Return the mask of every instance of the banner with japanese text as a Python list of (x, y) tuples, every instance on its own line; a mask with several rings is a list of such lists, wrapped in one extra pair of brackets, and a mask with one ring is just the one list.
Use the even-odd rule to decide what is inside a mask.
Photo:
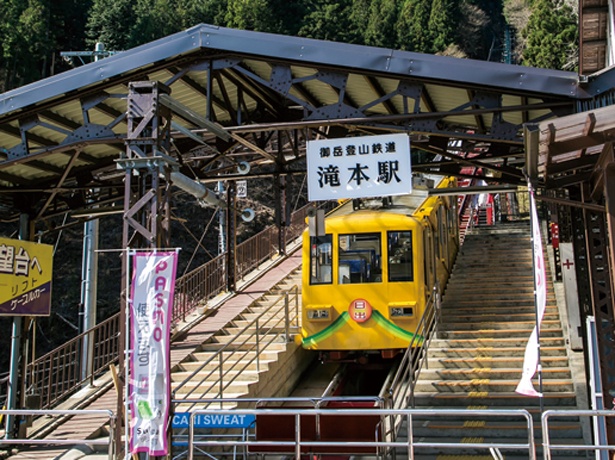
[(309, 201), (351, 198), (378, 197), (407, 194), (412, 191), (412, 183), (410, 145), (410, 138), (406, 133), (307, 141), (307, 177)]
[(168, 425), (170, 401), (170, 321), (173, 303), (177, 260), (177, 252), (135, 252), (132, 258), (133, 266), (130, 305), (130, 345), (129, 364), (130, 450), (133, 454), (141, 452), (156, 456), (168, 455), (168, 447), (166, 430)]
[(53, 246), (27, 241), (4, 238), (0, 238), (0, 316), (50, 316), (53, 255)]
[(539, 223), (536, 208), (535, 198), (533, 192), (530, 187), (530, 210), (531, 214), (533, 251), (534, 263), (534, 276), (535, 292), (536, 324), (527, 343), (524, 358), (522, 374), (520, 381), (515, 391), (526, 396), (542, 397), (541, 393), (535, 390), (532, 379), (539, 367), (539, 339), (540, 327), (546, 307), (546, 299), (547, 295), (546, 286), (546, 269)]

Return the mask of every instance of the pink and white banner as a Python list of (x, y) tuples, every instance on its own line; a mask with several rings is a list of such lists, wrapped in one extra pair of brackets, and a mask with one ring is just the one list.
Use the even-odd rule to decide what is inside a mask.
[(168, 455), (167, 432), (170, 401), (170, 322), (174, 293), (177, 259), (177, 252), (138, 252), (133, 255), (133, 274), (131, 290), (130, 315), (130, 343), (129, 366), (130, 442), (130, 453), (144, 452), (154, 456)]
[(530, 187), (530, 199), (533, 247), (534, 266), (536, 315), (537, 323), (534, 328), (527, 343), (524, 358), (522, 375), (519, 383), (515, 391), (518, 393), (529, 396), (542, 397), (542, 393), (536, 391), (532, 383), (532, 379), (538, 369), (539, 361), (539, 335), (540, 327), (546, 307), (546, 271), (540, 230), (540, 226), (537, 215), (535, 199), (533, 191)]

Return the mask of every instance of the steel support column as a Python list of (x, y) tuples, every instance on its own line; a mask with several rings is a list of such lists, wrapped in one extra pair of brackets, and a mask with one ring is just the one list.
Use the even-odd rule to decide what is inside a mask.
[[(590, 274), (590, 280), (593, 314), (595, 318), (598, 332), (598, 341), (602, 386), (604, 393), (605, 408), (612, 409), (615, 395), (615, 350), (612, 345), (615, 338), (615, 320), (613, 308), (613, 300), (611, 286), (611, 271), (609, 265), (609, 254), (605, 244), (608, 238), (606, 225), (607, 225), (605, 213), (584, 209), (586, 251)], [(615, 421), (606, 418), (608, 443), (615, 442)], [(584, 200), (589, 198), (589, 193), (584, 189)]]
[(227, 192), (226, 219), (227, 219), (226, 226), (226, 287), (229, 292), (234, 292), (236, 289), (236, 245), (237, 241), (236, 236), (236, 211), (235, 213), (236, 186), (235, 181), (228, 181)]
[[(127, 275), (130, 269), (128, 249), (145, 248), (169, 248), (170, 197), (170, 178), (173, 162), (167, 154), (169, 150), (171, 138), (171, 110), (160, 103), (160, 98), (170, 92), (165, 86), (157, 82), (136, 82), (130, 84), (127, 105), (126, 155), (118, 161), (119, 166), (125, 170), (125, 192), (123, 230), (123, 242), (120, 350), (120, 375), (124, 376), (127, 357), (122, 353), (126, 348), (127, 333), (125, 329), (127, 312), (128, 290)], [(122, 396), (126, 389), (119, 388), (117, 414), (124, 414)], [(121, 441), (122, 429), (116, 429), (117, 458), (121, 458)]]
[(278, 229), (278, 251), (280, 255), (286, 254), (286, 228), (289, 222), (287, 217), (288, 199), (287, 201), (286, 187), (287, 181), (285, 176), (280, 174), (275, 174), (274, 181), (275, 209), (275, 223)]

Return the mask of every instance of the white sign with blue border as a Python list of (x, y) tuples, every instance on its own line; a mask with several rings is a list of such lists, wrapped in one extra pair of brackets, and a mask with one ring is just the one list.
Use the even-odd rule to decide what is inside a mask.
[(379, 197), (407, 194), (412, 192), (412, 179), (409, 135), (403, 133), (370, 136), (317, 140), (307, 142), (307, 168), (308, 200), (312, 201), (349, 198)]

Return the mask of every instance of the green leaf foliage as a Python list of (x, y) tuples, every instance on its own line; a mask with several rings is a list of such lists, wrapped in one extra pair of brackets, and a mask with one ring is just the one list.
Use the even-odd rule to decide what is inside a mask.
[(576, 56), (578, 37), (578, 20), (572, 8), (562, 0), (534, 0), (532, 12), (526, 27), (523, 31), (523, 35), (526, 39), (526, 46), (523, 52), (523, 64), (529, 66), (554, 69), (561, 69), (574, 70), (576, 63)]
[(59, 57), (61, 51), (92, 51), (96, 43), (102, 42), (107, 50), (120, 51), (134, 47), (202, 23), (235, 28), (427, 53), (449, 54), (477, 59), (498, 60), (502, 53), (506, 21), (503, 12), (505, 3), (518, 2), (533, 13), (523, 31), (526, 43), (522, 62), (526, 65), (556, 68), (570, 68), (575, 64), (578, 31), (574, 12), (560, 0), (228, 0), (0, 0), (0, 10), (4, 13), (0, 23), (0, 92), (67, 69), (69, 65)]

